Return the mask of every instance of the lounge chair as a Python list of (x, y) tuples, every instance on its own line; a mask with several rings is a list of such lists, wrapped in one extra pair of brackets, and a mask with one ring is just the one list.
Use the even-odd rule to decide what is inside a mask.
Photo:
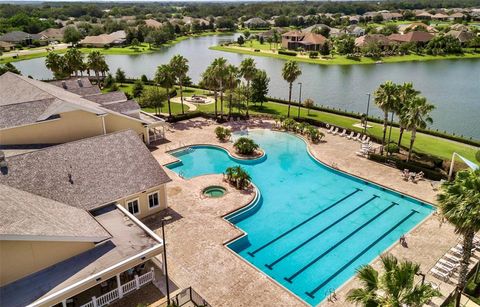
[(347, 131), (345, 130), (347, 129), (343, 129), (342, 133), (338, 136), (344, 137), (345, 136)]
[(350, 134), (350, 135), (347, 136), (347, 139), (352, 139), (354, 135), (354, 131), (353, 130)]
[(331, 133), (332, 133), (335, 127), (333, 126), (332, 125), (328, 131), (326, 132)]
[(359, 133), (358, 131), (357, 136), (354, 137), (353, 140), (358, 141), (360, 141), (361, 135), (360, 131)]
[(454, 269), (453, 268), (442, 264), (437, 262), (434, 267), (435, 268), (438, 270), (443, 271), (451, 275), (454, 271)]
[(443, 266), (447, 267), (454, 271), (459, 267), (459, 263), (454, 263), (442, 258), (438, 260), (437, 264), (439, 264)]
[(449, 253), (445, 254), (443, 258), (444, 258), (454, 263), (459, 263), (463, 260), (462, 259), (456, 256)]
[(367, 137), (365, 140), (366, 143), (369, 143), (370, 141), (370, 137)]
[(434, 267), (429, 271), (433, 274), (433, 275), (439, 277), (445, 281), (448, 281), (449, 277), (450, 277), (451, 273), (446, 273), (439, 270)]
[(362, 139), (361, 140), (362, 143), (366, 140), (367, 136), (368, 135), (363, 135)]
[(403, 179), (404, 181), (408, 181), (409, 180), (409, 176), (410, 172), (408, 169), (404, 169), (403, 173), (402, 174)]
[(339, 130), (336, 126), (332, 133), (334, 135), (336, 135), (339, 131)]

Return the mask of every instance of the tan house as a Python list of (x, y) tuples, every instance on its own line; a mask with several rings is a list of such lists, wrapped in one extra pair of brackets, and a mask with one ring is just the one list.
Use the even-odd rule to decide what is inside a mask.
[(98, 88), (91, 85), (87, 78), (66, 80), (50, 84), (8, 72), (0, 76), (0, 137), (0, 145), (58, 144), (127, 129), (133, 130), (144, 143), (149, 144), (153, 141), (163, 138), (165, 121), (149, 114), (142, 112), (135, 102), (127, 100), (123, 94), (100, 94)]
[(150, 28), (154, 28), (157, 29), (162, 28), (163, 24), (154, 19), (148, 19), (146, 20), (145, 21), (145, 26)]
[(306, 32), (296, 30), (290, 31), (282, 34), (282, 47), (287, 49), (296, 50), (302, 47), (306, 51), (319, 51), (323, 45), (326, 41), (326, 39), (323, 35), (310, 32)]
[(0, 51), (9, 51), (14, 49), (15, 45), (4, 41), (0, 41)]
[(385, 47), (389, 45), (390, 43), (389, 39), (385, 36), (381, 34), (368, 34), (363, 36), (355, 38), (355, 47), (360, 48), (362, 48), (370, 45), (371, 44), (375, 44), (380, 47)]
[(453, 37), (457, 39), (461, 44), (465, 44), (475, 38), (475, 34), (472, 32), (468, 31), (464, 31), (451, 30), (445, 34)]
[(126, 35), (125, 31), (121, 30), (108, 34), (103, 34), (95, 36), (87, 36), (78, 43), (81, 44), (79, 45), (89, 47), (87, 46), (94, 47), (102, 47), (120, 45), (124, 44), (126, 40)]
[(162, 253), (163, 241), (138, 219), (167, 208), (165, 185), (170, 179), (135, 133), (130, 130), (85, 139), (1, 159), (0, 186), (0, 205), (2, 209), (0, 222), (0, 306), (77, 306), (90, 307), (107, 305), (151, 282), (155, 282), (155, 271), (161, 271), (162, 259), (155, 257)]
[(62, 28), (49, 28), (39, 33), (38, 34), (42, 36), (45, 39), (49, 41), (63, 41), (63, 37), (66, 27)]
[(427, 32), (419, 31), (412, 31), (405, 34), (392, 34), (388, 36), (388, 39), (393, 42), (402, 43), (425, 43), (431, 40), (434, 36), (434, 35)]

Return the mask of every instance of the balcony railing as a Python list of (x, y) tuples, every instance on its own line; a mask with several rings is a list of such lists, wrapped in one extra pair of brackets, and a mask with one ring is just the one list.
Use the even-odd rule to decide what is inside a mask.
[(98, 297), (92, 297), (92, 300), (85, 304), (79, 307), (100, 307), (108, 305), (113, 302), (121, 298), (125, 295), (133, 291), (138, 290), (142, 286), (154, 280), (154, 268), (152, 267), (150, 271), (140, 276), (136, 275), (134, 279), (122, 285), (120, 285), (115, 289), (109, 292)]

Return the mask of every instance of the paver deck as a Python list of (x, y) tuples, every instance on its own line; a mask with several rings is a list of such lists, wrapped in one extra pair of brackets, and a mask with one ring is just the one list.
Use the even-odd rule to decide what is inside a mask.
[[(250, 203), (254, 197), (254, 190), (238, 192), (223, 181), (222, 175), (206, 175), (186, 180), (167, 169), (174, 181), (167, 186), (168, 199), (170, 208), (158, 215), (149, 218), (144, 222), (154, 230), (159, 231), (159, 222), (163, 215), (170, 215), (174, 218), (166, 225), (170, 277), (181, 287), (191, 286), (213, 306), (301, 306), (305, 304), (291, 293), (224, 246), (224, 244), (241, 235), (242, 231), (221, 218), (226, 214)], [(416, 183), (406, 182), (402, 179), (400, 170), (394, 169), (357, 156), (355, 152), (359, 150), (360, 143), (326, 133), (325, 142), (309, 145), (311, 153), (322, 162), (363, 178), (428, 202), (434, 202), (436, 193), (428, 180)], [(420, 264), (423, 272), (427, 273), (440, 257), (451, 247), (457, 243), (458, 237), (449, 224), (441, 224), (437, 216), (432, 215), (419, 225), (406, 236), (408, 248), (396, 244), (390, 248), (389, 252), (400, 258), (412, 260)], [(181, 147), (197, 144), (210, 144), (222, 146), (233, 153), (232, 142), (220, 143), (215, 137), (214, 130), (217, 125), (211, 121), (199, 118), (177, 123), (167, 129), (166, 138), (173, 141), (161, 144), (152, 149), (152, 154), (162, 166), (177, 160), (166, 152)], [(337, 299), (334, 303), (325, 301), (320, 305), (351, 306), (344, 299), (347, 292), (358, 285), (358, 281), (354, 277), (337, 291)], [(225, 123), (235, 129), (272, 128), (274, 123), (270, 121)], [(221, 198), (207, 198), (200, 193), (207, 185), (221, 185), (227, 188), (227, 194)], [(442, 292), (448, 293), (455, 287), (428, 274), (427, 279), (439, 284)], [(377, 267), (380, 261), (376, 260), (372, 264)]]

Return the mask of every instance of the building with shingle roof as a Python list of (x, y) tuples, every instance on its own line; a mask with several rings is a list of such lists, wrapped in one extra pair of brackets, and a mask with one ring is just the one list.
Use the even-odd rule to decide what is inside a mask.
[[(127, 129), (134, 130), (143, 141), (148, 144), (163, 137), (164, 120), (141, 112), (136, 102), (121, 103), (128, 101), (123, 99), (120, 101), (112, 96), (120, 94), (108, 94), (104, 97), (88, 98), (94, 95), (103, 95), (86, 78), (82, 79), (57, 81), (53, 84), (43, 82), (8, 72), (0, 77), (0, 92), (4, 93), (0, 97), (0, 145), (58, 144)], [(120, 104), (108, 106), (104, 102), (114, 102)], [(87, 94), (83, 96), (76, 93)], [(100, 100), (104, 103), (95, 102)]]
[(49, 41), (63, 41), (63, 37), (66, 27), (62, 27), (64, 28), (49, 28), (39, 33), (38, 34)]
[(125, 43), (126, 39), (126, 35), (125, 31), (121, 30), (108, 34), (103, 34), (95, 36), (87, 36), (78, 43), (83, 46), (100, 47), (119, 45), (121, 45)]
[(4, 34), (0, 36), (0, 41), (2, 41), (14, 44), (18, 44), (25, 43), (30, 44), (34, 40), (39, 40), (43, 37), (42, 36), (38, 34), (31, 34), (21, 31), (13, 31)]
[(467, 43), (473, 39), (475, 38), (475, 34), (472, 32), (463, 30), (459, 31), (455, 30), (451, 30), (445, 34), (453, 37), (460, 41), (459, 42), (463, 44)]
[(369, 34), (362, 36), (355, 39), (355, 46), (359, 48), (361, 48), (369, 45), (370, 44), (376, 44), (382, 47), (387, 46), (388, 46), (390, 42), (388, 38), (385, 36), (381, 34)]
[(247, 20), (243, 23), (245, 27), (252, 29), (259, 28), (264, 28), (270, 25), (269, 23), (261, 18), (257, 17), (255, 17)]
[(295, 30), (287, 32), (282, 35), (282, 47), (287, 49), (296, 50), (299, 48), (302, 48), (307, 51), (318, 51), (323, 45), (326, 41), (326, 39), (323, 35), (310, 32), (304, 32)]
[(387, 38), (391, 41), (401, 43), (407, 43), (411, 42), (418, 43), (424, 43), (430, 41), (434, 36), (434, 35), (427, 32), (419, 31), (412, 31), (405, 34), (392, 34)]

